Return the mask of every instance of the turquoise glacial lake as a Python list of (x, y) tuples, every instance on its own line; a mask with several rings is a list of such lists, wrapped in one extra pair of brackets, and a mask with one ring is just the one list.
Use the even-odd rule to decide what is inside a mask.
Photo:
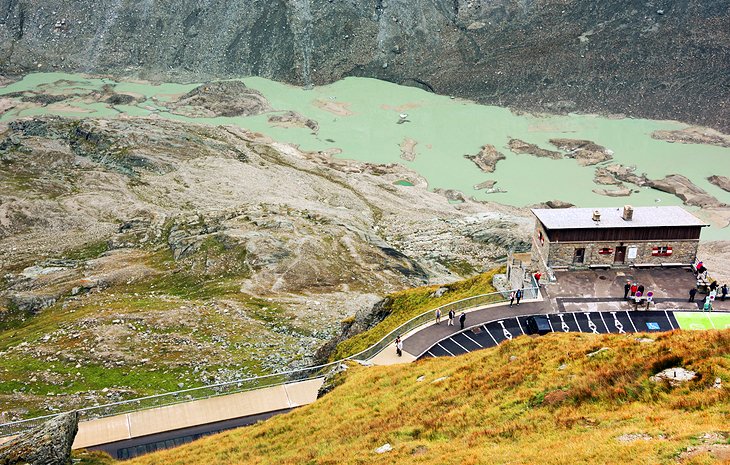
[[(41, 114), (95, 118), (156, 115), (175, 120), (216, 125), (236, 125), (265, 134), (278, 141), (295, 144), (305, 151), (340, 149), (338, 157), (376, 163), (399, 163), (417, 172), (427, 180), (430, 188), (454, 189), (478, 200), (491, 201), (520, 207), (556, 199), (585, 207), (669, 205), (682, 205), (678, 197), (651, 189), (628, 185), (637, 191), (628, 197), (608, 197), (591, 191), (612, 186), (597, 186), (593, 181), (596, 166), (581, 167), (573, 158), (555, 160), (511, 153), (506, 144), (514, 137), (550, 150), (558, 150), (548, 141), (553, 138), (588, 139), (613, 151), (613, 159), (598, 166), (615, 163), (636, 167), (636, 173), (655, 179), (674, 173), (685, 175), (695, 184), (724, 203), (730, 204), (730, 194), (708, 182), (707, 177), (716, 174), (730, 176), (730, 149), (711, 145), (672, 143), (651, 138), (653, 131), (682, 129), (688, 126), (680, 122), (581, 115), (541, 115), (517, 114), (505, 108), (477, 104), (469, 101), (436, 95), (418, 89), (366, 78), (347, 78), (330, 85), (304, 89), (256, 77), (240, 79), (248, 86), (261, 92), (270, 102), (275, 114), (291, 110), (318, 122), (320, 130), (315, 134), (309, 129), (276, 127), (266, 122), (271, 113), (248, 117), (190, 118), (169, 113), (164, 105), (200, 84), (158, 84), (58, 73), (36, 73), (0, 89), (0, 96), (16, 92), (38, 92), (70, 96), (66, 101), (42, 107), (24, 108), (22, 104), (2, 114), (0, 122)], [(476, 154), (484, 144), (492, 144), (506, 156), (492, 173), (485, 173), (463, 155)], [(92, 98), (104, 85), (116, 92), (135, 95), (143, 102), (137, 104), (112, 106)], [(704, 239), (730, 239), (730, 228), (717, 224), (703, 232)], [(400, 145), (406, 138), (416, 142), (413, 161), (402, 159)], [(495, 187), (505, 192), (488, 193), (473, 186), (488, 180), (496, 181)], [(704, 215), (695, 207), (686, 207), (700, 216)]]

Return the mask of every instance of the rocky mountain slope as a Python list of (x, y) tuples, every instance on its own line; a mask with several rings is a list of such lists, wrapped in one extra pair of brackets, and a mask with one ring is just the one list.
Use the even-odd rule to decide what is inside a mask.
[[(48, 117), (15, 121), (0, 129), (0, 354), (3, 361), (0, 378), (0, 420), (238, 378), (309, 364), (317, 348), (339, 330), (340, 321), (374, 305), (386, 293), (430, 282), (448, 282), (495, 265), (509, 248), (526, 249), (533, 220), (511, 208), (470, 201), (452, 205), (444, 196), (425, 190), (425, 180), (399, 165), (376, 165), (334, 159), (324, 153), (308, 153), (240, 128), (191, 125), (153, 118), (123, 118), (112, 120), (77, 120)], [(395, 185), (405, 178), (415, 186)]]
[(353, 1), (311, 0), (160, 1), (145, 0), (62, 1), (58, 0), (1, 0), (0, 5), (0, 71), (18, 74), (36, 70), (68, 70), (143, 76), (165, 80), (200, 80), (211, 77), (257, 75), (301, 85), (322, 84), (352, 75), (373, 77), (484, 102), (533, 110), (598, 112), (687, 121), (730, 131), (730, 28), (730, 5), (721, 1), (684, 0), (672, 2), (625, 0), (599, 3), (587, 0), (361, 0)]

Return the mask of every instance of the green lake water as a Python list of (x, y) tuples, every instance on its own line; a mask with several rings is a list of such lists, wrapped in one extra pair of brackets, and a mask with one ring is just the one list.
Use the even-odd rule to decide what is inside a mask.
[[(170, 119), (199, 123), (236, 125), (266, 134), (276, 140), (296, 144), (305, 150), (341, 149), (339, 157), (377, 163), (401, 163), (426, 178), (430, 188), (456, 189), (473, 198), (518, 206), (524, 206), (555, 199), (570, 202), (582, 207), (669, 205), (682, 205), (677, 197), (654, 190), (627, 185), (640, 191), (628, 197), (613, 198), (593, 193), (592, 189), (613, 187), (595, 185), (593, 181), (595, 166), (582, 167), (573, 159), (555, 160), (511, 153), (506, 146), (510, 138), (517, 138), (556, 151), (548, 140), (552, 138), (588, 139), (613, 151), (613, 162), (637, 167), (636, 172), (654, 179), (673, 173), (686, 175), (693, 183), (721, 201), (730, 204), (730, 194), (708, 182), (706, 178), (714, 174), (730, 176), (730, 149), (708, 145), (675, 144), (650, 138), (653, 131), (686, 128), (682, 123), (636, 119), (614, 119), (589, 115), (548, 116), (518, 115), (505, 108), (486, 106), (372, 79), (348, 78), (329, 85), (306, 90), (260, 78), (241, 79), (246, 85), (260, 91), (277, 111), (293, 110), (318, 122), (320, 130), (315, 135), (309, 129), (272, 127), (267, 121), (268, 114), (249, 117), (190, 118), (168, 113), (164, 104), (198, 85), (156, 84), (117, 81), (71, 74), (39, 73), (29, 75), (20, 81), (0, 89), (0, 95), (23, 91), (41, 91), (58, 95), (81, 94), (62, 103), (73, 106), (55, 110), (49, 107), (7, 112), (0, 119), (5, 121), (21, 117), (42, 114), (83, 117), (145, 116), (155, 113)], [(100, 89), (105, 85), (113, 86), (115, 92), (142, 95), (146, 100), (141, 104), (112, 106), (102, 103), (83, 103), (83, 95)], [(506, 155), (507, 159), (497, 163), (495, 173), (484, 173), (464, 154), (476, 154), (483, 144), (491, 144)], [(414, 162), (400, 159), (400, 144), (406, 137), (417, 141)], [(704, 239), (730, 239), (730, 229), (712, 227), (703, 232)], [(507, 192), (489, 194), (472, 187), (486, 180), (497, 180), (496, 188)], [(336, 114), (314, 105), (317, 101), (346, 106), (349, 115)], [(406, 114), (407, 123), (398, 124), (400, 114)]]

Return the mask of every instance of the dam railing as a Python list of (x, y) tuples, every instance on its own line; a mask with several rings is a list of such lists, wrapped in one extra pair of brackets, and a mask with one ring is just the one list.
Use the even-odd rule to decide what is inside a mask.
[[(342, 363), (349, 360), (362, 361), (370, 360), (395, 341), (396, 337), (404, 335), (425, 324), (434, 321), (436, 308), (441, 310), (442, 318), (446, 319), (450, 310), (458, 312), (507, 301), (509, 297), (509, 291), (491, 293), (470, 297), (435, 307), (416, 316), (389, 332), (373, 345), (355, 354), (340, 360), (321, 365), (272, 374), (241, 379), (153, 395), (77, 409), (80, 421), (102, 418), (204, 399), (260, 389), (325, 377)], [(33, 418), (0, 424), (0, 437), (16, 435), (33, 428), (61, 414), (61, 412)], [(523, 299), (536, 299), (539, 294), (538, 286), (523, 289), (524, 294)]]

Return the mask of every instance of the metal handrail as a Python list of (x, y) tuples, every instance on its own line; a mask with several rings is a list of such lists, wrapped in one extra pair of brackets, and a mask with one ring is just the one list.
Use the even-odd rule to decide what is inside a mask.
[[(395, 338), (423, 325), (434, 319), (434, 312), (439, 308), (445, 316), (449, 310), (459, 311), (477, 308), (486, 304), (506, 301), (508, 299), (502, 291), (465, 298), (431, 309), (412, 318), (387, 334), (373, 345), (357, 353), (340, 360), (321, 365), (266, 375), (247, 378), (148, 396), (78, 409), (80, 420), (89, 420), (154, 408), (158, 408), (191, 401), (255, 390), (324, 377), (343, 362), (350, 360), (368, 361), (394, 342)], [(23, 420), (0, 424), (0, 437), (19, 434), (61, 414), (57, 413)], [(523, 289), (535, 295), (539, 292), (536, 288)]]

